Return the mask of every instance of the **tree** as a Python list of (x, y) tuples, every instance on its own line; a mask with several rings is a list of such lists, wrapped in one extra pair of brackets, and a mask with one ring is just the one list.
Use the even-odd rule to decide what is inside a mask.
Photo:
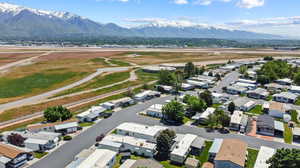
[(247, 66), (244, 65), (239, 68), (239, 73), (243, 75), (245, 75), (245, 74), (247, 71)]
[(156, 148), (158, 152), (158, 157), (161, 159), (167, 159), (169, 155), (170, 150), (173, 144), (175, 136), (175, 132), (174, 132), (170, 130), (163, 130), (159, 135), (156, 140)]
[(11, 144), (16, 146), (23, 147), (24, 145), (24, 141), (27, 139), (25, 138), (19, 134), (11, 133), (13, 134), (8, 135), (7, 137), (7, 141)]
[(218, 117), (219, 123), (222, 127), (222, 128), (227, 127), (230, 125), (230, 120), (231, 118), (229, 116), (224, 113), (222, 115), (221, 113)]
[(203, 66), (199, 67), (201, 68), (196, 67), (196, 74), (198, 75), (202, 75), (205, 71), (205, 67)]
[(192, 62), (189, 62), (185, 65), (184, 70), (185, 78), (189, 78), (195, 75), (196, 71), (196, 67), (195, 66)]
[(66, 108), (62, 106), (56, 106), (54, 107), (48, 107), (44, 112), (44, 118), (49, 122), (55, 122), (59, 120), (64, 121), (69, 119), (72, 118), (72, 113)]
[(159, 79), (158, 83), (162, 85), (166, 85), (173, 86), (176, 80), (176, 76), (174, 72), (169, 71), (165, 70), (161, 70), (159, 74)]
[(191, 95), (187, 94), (183, 97), (183, 103), (189, 104), (188, 103), (189, 100), (192, 96)]
[(205, 92), (200, 93), (199, 97), (204, 100), (207, 106), (210, 107), (213, 105), (213, 100), (211, 92), (208, 90), (203, 91)]
[(196, 112), (203, 112), (206, 107), (207, 107), (205, 101), (195, 96), (191, 96), (188, 100), (187, 104), (188, 104), (190, 110)]
[(257, 83), (259, 83), (263, 85), (270, 83), (270, 79), (266, 76), (262, 75), (259, 75), (257, 78)]
[(232, 103), (229, 103), (228, 107), (228, 111), (232, 113), (231, 114), (235, 111), (235, 106), (234, 102), (230, 102)]
[(163, 106), (162, 111), (163, 114), (165, 119), (174, 121), (178, 122), (182, 122), (183, 121), (184, 113), (184, 108), (182, 104), (177, 101), (173, 100), (171, 102)]
[(300, 85), (300, 72), (299, 72), (295, 74), (294, 77), (294, 81), (296, 85)]
[(217, 118), (214, 114), (210, 114), (208, 117), (207, 124), (208, 128), (212, 129), (217, 126)]
[(278, 149), (274, 155), (268, 160), (267, 161), (268, 164), (270, 164), (269, 168), (299, 168), (300, 166), (300, 150), (298, 149), (286, 149), (282, 148), (284, 149)]

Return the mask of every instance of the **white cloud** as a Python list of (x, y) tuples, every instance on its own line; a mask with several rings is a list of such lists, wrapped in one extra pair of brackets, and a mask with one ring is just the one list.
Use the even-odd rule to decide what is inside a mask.
[(232, 0), (196, 0), (192, 3), (196, 5), (201, 5), (205, 6), (210, 5), (214, 2), (218, 1), (221, 2), (229, 2)]
[(174, 0), (174, 3), (180, 5), (188, 4), (189, 3), (188, 0)]
[(292, 25), (299, 25), (300, 23), (300, 16), (294, 16), (290, 17), (281, 17), (269, 18), (265, 18), (254, 20), (241, 20), (233, 22), (228, 23), (226, 24), (234, 26), (239, 27), (247, 27), (268, 26), (275, 26)]
[(251, 8), (263, 6), (265, 4), (265, 0), (239, 0), (239, 3), (238, 1), (237, 6), (242, 8), (246, 8), (250, 9)]

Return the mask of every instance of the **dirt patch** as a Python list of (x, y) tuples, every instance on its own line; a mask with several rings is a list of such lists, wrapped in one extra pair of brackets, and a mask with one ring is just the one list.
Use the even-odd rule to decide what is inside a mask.
[(18, 61), (32, 57), (37, 56), (43, 53), (0, 53), (0, 66), (3, 65), (14, 62)]

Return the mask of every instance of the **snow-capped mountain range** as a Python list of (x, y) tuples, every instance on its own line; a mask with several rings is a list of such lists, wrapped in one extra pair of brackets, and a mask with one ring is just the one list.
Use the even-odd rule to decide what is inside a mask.
[(130, 28), (121, 27), (113, 23), (103, 24), (99, 23), (72, 13), (66, 12), (48, 11), (29, 8), (7, 3), (0, 3), (0, 39), (19, 38), (39, 38), (43, 39), (52, 38), (57, 38), (72, 37), (80, 35), (82, 37), (86, 36), (93, 37), (109, 36), (130, 37), (147, 37), (192, 38), (210, 38), (233, 39), (269, 39), (280, 38), (277, 36), (236, 30), (232, 30), (223, 28), (210, 26), (205, 24), (193, 24), (183, 21), (159, 22), (153, 22), (141, 26)]

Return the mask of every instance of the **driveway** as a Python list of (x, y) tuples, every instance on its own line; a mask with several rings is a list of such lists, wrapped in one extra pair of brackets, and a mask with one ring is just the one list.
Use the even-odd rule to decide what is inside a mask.
[(230, 85), (230, 83), (234, 82), (238, 80), (240, 74), (238, 72), (234, 71), (229, 73), (216, 85), (216, 86), (211, 89), (211, 91), (215, 92), (222, 93), (223, 90), (221, 89), (224, 87), (226, 87)]

